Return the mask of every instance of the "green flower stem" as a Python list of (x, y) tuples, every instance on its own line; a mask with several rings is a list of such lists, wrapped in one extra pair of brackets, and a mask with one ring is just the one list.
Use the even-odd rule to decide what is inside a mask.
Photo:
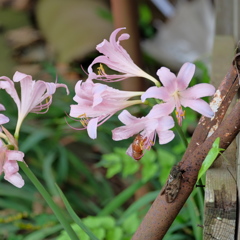
[(145, 77), (151, 81), (158, 87), (162, 86), (161, 85), (159, 81), (150, 75), (146, 73), (145, 74), (146, 76)]
[(73, 230), (69, 223), (66, 219), (62, 213), (60, 209), (54, 202), (49, 194), (43, 186), (39, 181), (34, 174), (27, 166), (24, 162), (19, 162), (19, 164), (21, 168), (27, 176), (30, 179), (37, 189), (41, 194), (48, 204), (50, 208), (51, 208), (55, 215), (56, 216), (71, 239), (72, 240), (79, 240), (79, 239), (76, 234)]
[(175, 127), (178, 133), (186, 148), (188, 147), (188, 142), (185, 135), (182, 130), (182, 129), (179, 125), (177, 120), (175, 114), (172, 114), (173, 120), (174, 118), (175, 126)]

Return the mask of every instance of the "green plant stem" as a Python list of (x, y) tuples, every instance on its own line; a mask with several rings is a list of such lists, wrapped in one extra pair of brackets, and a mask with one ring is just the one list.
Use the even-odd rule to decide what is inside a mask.
[(50, 195), (43, 186), (33, 173), (27, 166), (24, 162), (19, 162), (19, 164), (21, 168), (34, 185), (46, 201), (63, 227), (69, 236), (72, 240), (79, 240), (79, 239), (76, 234), (73, 230), (69, 223), (66, 219), (57, 205), (55, 204)]
[(177, 120), (175, 114), (172, 114), (173, 120), (174, 118), (175, 126), (175, 127), (181, 139), (182, 140), (185, 147), (186, 149), (188, 146), (188, 142), (186, 138), (184, 133), (183, 133), (182, 129), (179, 125)]

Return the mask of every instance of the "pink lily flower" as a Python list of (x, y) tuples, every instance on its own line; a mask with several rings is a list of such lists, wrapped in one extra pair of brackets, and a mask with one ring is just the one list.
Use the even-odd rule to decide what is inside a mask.
[[(9, 122), (9, 118), (2, 114), (0, 114), (0, 125), (1, 125), (5, 124)], [(0, 111), (5, 111), (5, 107), (1, 104), (0, 105)]]
[[(113, 136), (113, 140), (117, 141), (131, 137), (136, 134), (140, 134), (141, 140), (138, 140), (138, 146), (144, 155), (144, 150), (149, 150), (155, 144), (156, 134), (159, 138), (159, 144), (165, 144), (169, 142), (174, 138), (175, 134), (170, 130), (174, 125), (174, 121), (172, 117), (167, 115), (170, 113), (169, 108), (169, 103), (161, 103), (163, 104), (158, 104), (153, 107), (147, 116), (139, 118), (133, 116), (126, 110), (122, 111), (122, 113), (118, 116), (119, 120), (127, 126), (122, 126), (112, 130)], [(134, 143), (128, 147), (127, 154), (137, 160), (143, 156), (136, 158), (134, 154)]]
[(191, 63), (185, 63), (181, 68), (177, 76), (171, 72), (168, 68), (163, 67), (158, 70), (157, 74), (164, 87), (150, 87), (141, 97), (142, 101), (145, 101), (146, 98), (154, 98), (161, 99), (165, 102), (170, 104), (171, 113), (176, 107), (176, 115), (180, 126), (185, 115), (185, 111), (182, 110), (182, 106), (185, 107), (189, 107), (203, 115), (210, 118), (214, 117), (214, 113), (210, 107), (209, 104), (202, 100), (201, 97), (212, 96), (215, 92), (215, 88), (211, 84), (201, 83), (189, 88), (187, 88), (194, 74), (195, 70), (195, 65)]
[(24, 155), (24, 153), (20, 151), (15, 150), (11, 150), (7, 149), (7, 148), (2, 141), (1, 139), (0, 141), (0, 174), (4, 173), (5, 174), (4, 179), (8, 181), (15, 186), (19, 188), (20, 188), (24, 185), (24, 181), (21, 176), (18, 172), (19, 171), (19, 167), (17, 161), (23, 161)]
[[(120, 41), (126, 40), (131, 36), (128, 34), (121, 34), (119, 38), (116, 40), (117, 33), (126, 28), (119, 28), (114, 30), (111, 35), (108, 42), (105, 38), (102, 43), (98, 44), (96, 48), (99, 52), (104, 54), (94, 59), (94, 60), (88, 68), (88, 73), (96, 79), (99, 80), (107, 81), (111, 82), (116, 81), (120, 81), (130, 77), (134, 77), (136, 76), (145, 78), (150, 80), (154, 82), (158, 87), (160, 82), (145, 72), (136, 65), (131, 58), (125, 49), (120, 45)], [(101, 63), (105, 64), (110, 68), (116, 71), (124, 73), (120, 75), (116, 74), (110, 75), (106, 74), (101, 64), (99, 68), (99, 75), (96, 75), (93, 71), (92, 66), (97, 63)]]
[(87, 129), (89, 137), (93, 139), (97, 138), (97, 127), (102, 124), (118, 111), (123, 109), (129, 106), (142, 103), (141, 100), (134, 100), (128, 101), (128, 99), (132, 97), (141, 95), (143, 92), (138, 92), (122, 91), (115, 89), (104, 84), (97, 83), (93, 83), (91, 79), (88, 79), (84, 82), (78, 81), (75, 87), (76, 94), (73, 99), (78, 105), (71, 105), (70, 115), (72, 117), (78, 118), (82, 124), (83, 128), (77, 130)]
[[(15, 137), (18, 137), (20, 127), (26, 115), (30, 112), (41, 114), (46, 113), (48, 109), (52, 102), (52, 96), (55, 92), (57, 87), (64, 87), (68, 93), (68, 87), (64, 84), (51, 83), (45, 82), (41, 80), (32, 80), (32, 76), (22, 73), (17, 71), (14, 75), (12, 80), (7, 77), (1, 75), (0, 79), (5, 80), (0, 82), (0, 88), (5, 89), (8, 94), (12, 97), (16, 104), (18, 109), (18, 119), (16, 128)], [(21, 90), (21, 100), (19, 97), (14, 84), (16, 82), (20, 82)], [(43, 101), (47, 101), (44, 104)]]

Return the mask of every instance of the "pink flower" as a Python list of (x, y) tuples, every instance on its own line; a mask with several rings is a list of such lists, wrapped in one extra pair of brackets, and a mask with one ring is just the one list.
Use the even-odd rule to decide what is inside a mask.
[(19, 171), (19, 167), (17, 161), (23, 161), (24, 153), (20, 151), (12, 150), (7, 149), (7, 148), (3, 143), (1, 139), (0, 140), (0, 174), (4, 173), (5, 174), (4, 179), (8, 181), (15, 186), (19, 188), (20, 188), (24, 185), (24, 181), (21, 176), (18, 172)]
[(142, 101), (145, 101), (146, 98), (156, 98), (161, 99), (165, 102), (169, 103), (170, 108), (172, 112), (176, 106), (176, 114), (178, 122), (180, 126), (185, 115), (185, 111), (182, 110), (182, 106), (185, 107), (189, 107), (203, 115), (210, 118), (214, 116), (214, 113), (210, 107), (209, 104), (202, 100), (201, 97), (209, 96), (214, 95), (215, 89), (212, 85), (204, 83), (198, 84), (192, 87), (187, 88), (194, 74), (195, 70), (195, 65), (191, 63), (185, 63), (181, 68), (177, 76), (177, 77), (167, 68), (163, 67), (159, 69), (157, 73), (164, 87), (150, 87), (141, 97)]
[[(112, 33), (108, 42), (105, 38), (102, 43), (98, 44), (96, 48), (99, 52), (104, 54), (94, 59), (94, 60), (88, 68), (89, 74), (98, 80), (111, 81), (120, 81), (130, 77), (138, 76), (141, 77), (146, 78), (152, 81), (157, 85), (160, 83), (154, 78), (145, 72), (136, 65), (131, 58), (125, 49), (120, 45), (120, 41), (126, 40), (131, 36), (128, 34), (121, 34), (117, 40), (116, 39), (117, 33), (126, 28), (119, 28), (112, 32)], [(123, 74), (119, 75), (115, 74), (111, 75), (106, 74), (102, 66), (100, 64), (99, 73), (101, 75), (95, 75), (93, 72), (92, 66), (97, 63), (101, 63), (105, 64), (110, 68)]]
[(71, 105), (70, 116), (72, 117), (79, 118), (83, 126), (83, 128), (77, 130), (87, 129), (89, 137), (93, 139), (97, 138), (97, 126), (102, 124), (118, 111), (132, 105), (141, 103), (141, 100), (134, 100), (128, 101), (128, 99), (132, 97), (141, 95), (143, 92), (135, 92), (121, 91), (100, 83), (94, 83), (89, 78), (86, 82), (78, 81), (75, 87), (76, 94), (73, 99), (77, 102), (77, 105)]
[[(142, 140), (140, 140), (139, 145), (141, 147), (141, 151), (147, 149), (148, 151), (155, 142), (156, 134), (158, 135), (159, 139), (159, 144), (165, 144), (169, 142), (173, 139), (175, 135), (172, 130), (168, 130), (174, 126), (174, 121), (172, 117), (167, 115), (170, 113), (169, 108), (169, 104), (165, 103), (161, 103), (163, 104), (158, 104), (154, 106), (147, 116), (141, 118), (137, 118), (133, 116), (126, 110), (122, 111), (122, 112), (119, 116), (119, 120), (127, 126), (122, 126), (117, 128), (112, 131), (113, 135), (113, 140), (117, 141), (128, 138), (136, 134), (140, 134)], [(134, 157), (133, 147), (135, 147), (131, 144), (127, 151), (127, 154), (136, 159), (138, 159)]]
[[(55, 92), (57, 87), (64, 87), (68, 94), (68, 87), (64, 84), (50, 83), (39, 80), (36, 81), (32, 80), (32, 76), (21, 73), (17, 71), (14, 75), (12, 80), (7, 77), (1, 75), (0, 79), (5, 80), (0, 82), (0, 88), (5, 89), (8, 94), (12, 97), (16, 104), (18, 109), (18, 120), (16, 130), (16, 135), (18, 135), (19, 130), (23, 120), (29, 112), (38, 113), (38, 114), (43, 113), (47, 113), (48, 109), (52, 102), (52, 96)], [(21, 100), (19, 97), (17, 92), (15, 88), (14, 82), (20, 82), (21, 90)], [(43, 101), (47, 101), (44, 104)]]
[[(2, 114), (0, 114), (0, 125), (7, 124), (5, 123), (9, 122), (9, 118)], [(4, 111), (5, 109), (5, 108), (1, 103), (0, 105), (0, 111)]]

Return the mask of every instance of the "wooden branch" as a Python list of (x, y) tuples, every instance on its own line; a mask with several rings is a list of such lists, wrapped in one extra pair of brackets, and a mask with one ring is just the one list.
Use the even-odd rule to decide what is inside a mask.
[(231, 101), (239, 86), (238, 70), (239, 68), (238, 64), (239, 62), (240, 56), (237, 55), (233, 65), (221, 84), (213, 98), (211, 105), (216, 107), (218, 111), (213, 119), (209, 119), (202, 117), (195, 131), (188, 148), (179, 165), (182, 171), (184, 170), (183, 178), (180, 191), (175, 201), (171, 203), (167, 203), (164, 195), (159, 194), (131, 240), (142, 240), (146, 239), (157, 240), (162, 239), (169, 228), (191, 193), (195, 185), (200, 167), (207, 154), (211, 148), (213, 142), (217, 137), (221, 138), (220, 143), (220, 147), (226, 149), (234, 139), (240, 130), (240, 102), (237, 102), (228, 116), (223, 121), (223, 118)]

